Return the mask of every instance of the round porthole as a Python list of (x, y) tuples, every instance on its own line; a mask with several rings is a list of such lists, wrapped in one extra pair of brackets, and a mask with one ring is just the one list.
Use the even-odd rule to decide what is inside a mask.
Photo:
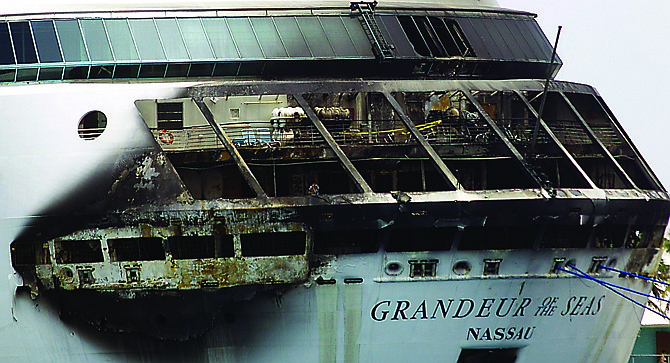
[(456, 263), (455, 263), (453, 267), (453, 270), (455, 274), (459, 275), (463, 275), (468, 274), (471, 270), (472, 268), (469, 262), (465, 261), (460, 261)]
[(91, 140), (95, 139), (102, 134), (105, 129), (107, 125), (107, 118), (105, 114), (99, 111), (91, 111), (82, 117), (78, 125), (78, 133), (79, 137), (85, 140)]
[(386, 264), (385, 270), (386, 274), (390, 275), (391, 276), (396, 276), (402, 273), (404, 269), (401, 263), (396, 261), (393, 261)]

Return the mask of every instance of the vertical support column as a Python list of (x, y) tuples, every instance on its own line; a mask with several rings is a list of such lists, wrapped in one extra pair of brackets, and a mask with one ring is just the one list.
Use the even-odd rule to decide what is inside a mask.
[[(514, 91), (524, 103), (526, 107), (533, 115), (540, 125), (544, 130), (554, 143), (556, 144), (563, 154), (571, 163), (577, 170), (580, 174), (588, 183), (592, 189), (599, 189), (591, 179), (576, 161), (570, 152), (564, 146), (553, 132), (544, 121), (538, 114), (534, 109), (530, 103), (519, 91)], [(535, 128), (537, 131), (537, 124)]]
[(615, 170), (619, 173), (620, 178), (621, 177), (635, 189), (639, 189), (636, 185), (623, 169), (606, 147), (600, 140), (588, 124), (572, 104), (567, 97), (563, 92), (559, 92), (563, 99), (570, 108), (575, 116), (580, 122), (584, 128), (592, 142), (597, 145), (603, 155), (615, 166)]
[(542, 188), (544, 187), (534, 172), (529, 169), (527, 164), (523, 157), (509, 139), (505, 136), (503, 132), (469, 91), (465, 90), (460, 91), (477, 110), (479, 114), (483, 117), (494, 132), (499, 137), (515, 159), (526, 173), (529, 178), (538, 186)]
[(315, 126), (339, 160), (342, 165), (354, 182), (360, 192), (367, 193), (373, 193), (373, 191), (339, 146), (327, 129), (301, 94), (294, 94), (293, 96), (310, 120)]
[(194, 101), (200, 110), (204, 117), (208, 122), (231, 156), (231, 157), (235, 162), (242, 175), (256, 195), (258, 197), (263, 198), (267, 198), (267, 194), (266, 194), (235, 146), (225, 132), (216, 122), (213, 115), (202, 99), (193, 98)]
[(413, 136), (416, 138), (419, 143), (428, 154), (434, 165), (451, 188), (456, 189), (462, 189), (462, 187), (455, 176), (448, 168), (441, 158), (416, 127), (412, 120), (406, 115), (398, 101), (388, 92), (382, 92), (385, 97)]

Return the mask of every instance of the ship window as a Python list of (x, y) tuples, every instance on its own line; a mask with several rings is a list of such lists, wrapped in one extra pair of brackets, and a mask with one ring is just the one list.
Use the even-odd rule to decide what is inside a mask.
[(294, 17), (275, 17), (274, 20), (282, 40), (290, 57), (310, 57), (311, 54), (303, 36)]
[(228, 28), (225, 18), (204, 18), (202, 21), (208, 36), (211, 45), (214, 51), (216, 58), (221, 59), (239, 59), (240, 57), (235, 44)]
[(457, 231), (456, 227), (448, 228), (402, 228), (394, 229), (390, 235), (388, 245), (386, 250), (389, 252), (403, 252), (426, 251), (442, 251), (449, 250), (454, 237)]
[(370, 42), (359, 20), (355, 18), (351, 17), (339, 17), (342, 22), (347, 30), (349, 36), (353, 42), (357, 50), (359, 56), (374, 56)]
[(57, 20), (55, 22), (58, 35), (61, 45), (64, 57), (66, 62), (76, 62), (87, 61), (89, 60), (84, 42), (80, 29), (79, 24), (77, 20)]
[[(462, 349), (458, 359), (456, 363), (489, 363), (493, 362), (500, 363), (512, 363), (516, 362), (518, 353), (518, 348), (508, 348), (506, 349)], [(485, 339), (482, 334), (491, 334), (483, 332), (480, 328), (470, 328), (467, 339), (470, 340), (480, 340)], [(528, 330), (524, 334), (529, 335)], [(530, 333), (532, 336), (532, 329)]]
[(182, 38), (176, 19), (172, 18), (168, 18), (166, 19), (156, 19), (156, 24), (162, 39), (164, 48), (168, 59), (173, 60), (185, 60), (189, 58), (187, 50)]
[(169, 103), (157, 103), (157, 125), (158, 129), (172, 130), (181, 129), (183, 128), (183, 102), (173, 102)]
[(197, 259), (206, 258), (229, 257), (234, 257), (233, 235), (224, 235), (222, 236), (179, 236), (169, 237), (167, 241), (173, 258), (176, 259)]
[(330, 254), (335, 255), (344, 254), (373, 253), (377, 252), (380, 244), (381, 234), (381, 230), (336, 230), (334, 231), (316, 231), (314, 237), (314, 253), (319, 254)]
[(256, 36), (257, 36), (264, 54), (268, 58), (284, 58), (288, 56), (282, 44), (282, 42), (271, 18), (259, 18), (253, 17), (251, 20)]
[(87, 48), (89, 52), (90, 59), (93, 61), (109, 61), (113, 60), (111, 49), (103, 24), (102, 19), (81, 19), (81, 24)]
[(533, 247), (538, 231), (538, 226), (473, 226), (466, 227), (462, 234), (459, 245), (459, 250), (487, 250), (510, 249), (529, 249)]
[(423, 277), (432, 277), (436, 276), (436, 271), (439, 260), (435, 259), (429, 260), (409, 260), (408, 262), (410, 265), (410, 270), (409, 274), (410, 278)]
[(335, 54), (327, 39), (327, 37), (321, 24), (318, 18), (314, 17), (298, 17), (297, 20), (299, 26), (302, 30), (306, 41), (314, 57), (333, 57)]
[(51, 264), (48, 244), (44, 243), (22, 243), (18, 242), (11, 244), (11, 254), (13, 266), (38, 265), (43, 264)]
[(41, 63), (54, 62), (61, 62), (62, 60), (60, 50), (56, 36), (54, 25), (50, 19), (45, 21), (35, 21), (31, 22), (39, 57)]
[(619, 248), (623, 246), (626, 239), (626, 234), (628, 227), (627, 225), (600, 225), (594, 228), (593, 245), (597, 248)]
[(301, 231), (295, 232), (283, 232), (240, 234), (242, 255), (247, 257), (268, 256), (303, 255), (306, 253), (306, 233)]
[(132, 32), (135, 36), (135, 39), (139, 54), (142, 61), (151, 61), (164, 60), (166, 59), (154, 21), (151, 19), (130, 19), (129, 21)]
[(484, 259), (484, 263), (483, 274), (486, 275), (498, 275), (499, 273), (500, 265), (502, 261), (501, 259)]
[(263, 54), (251, 26), (249, 19), (245, 17), (246, 18), (227, 18), (229, 27), (233, 36), (234, 40), (238, 47), (240, 53), (243, 58), (258, 59), (263, 59)]
[[(339, 17), (324, 17), (319, 18), (324, 30), (329, 36), (328, 37), (336, 55), (340, 57), (345, 57), (356, 56), (358, 55), (354, 46), (342, 21)], [(324, 39), (324, 41), (328, 41)]]
[[(112, 47), (114, 55), (117, 61), (137, 61), (139, 58), (137, 51), (128, 23), (127, 19), (106, 19), (105, 24)], [(133, 77), (137, 75), (136, 71)]]
[(9, 30), (8, 23), (0, 23), (0, 64), (15, 64), (14, 55), (11, 43)]
[(185, 41), (189, 53), (192, 59), (196, 60), (213, 59), (214, 56), (201, 22), (199, 19), (178, 19), (178, 23)]
[(591, 226), (552, 225), (548, 225), (543, 235), (541, 247), (546, 248), (585, 248), (591, 231)]
[(78, 133), (80, 138), (87, 140), (91, 140), (96, 138), (102, 134), (106, 127), (107, 123), (107, 119), (105, 114), (99, 111), (91, 111), (84, 116), (80, 121), (78, 127)]
[(148, 237), (146, 238), (131, 238), (109, 239), (108, 242), (111, 261), (130, 261), (153, 260), (165, 260), (165, 254), (161, 238), (155, 237)]
[(16, 55), (17, 62), (20, 64), (31, 63), (36, 63), (37, 61), (31, 30), (28, 22), (12, 22), (10, 25), (11, 33)]
[(97, 240), (81, 240), (61, 241), (56, 243), (55, 248), (55, 256), (56, 262), (60, 264), (77, 263), (82, 263), (103, 262), (102, 250), (100, 241), (96, 239)]
[(417, 27), (412, 17), (408, 16), (399, 16), (398, 19), (405, 33), (409, 39), (416, 52), (420, 55), (427, 57), (431, 55), (429, 50), (423, 38), (421, 33)]

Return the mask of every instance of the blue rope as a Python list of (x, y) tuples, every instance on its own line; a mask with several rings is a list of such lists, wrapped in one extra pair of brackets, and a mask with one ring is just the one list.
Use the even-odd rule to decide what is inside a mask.
[(620, 270), (613, 268), (600, 265), (600, 268), (610, 271), (618, 272), (619, 273), (633, 277), (639, 278), (645, 280), (670, 286), (670, 283), (640, 275)]
[[(660, 312), (650, 308), (644, 304), (638, 302), (609, 286), (603, 281), (597, 279), (585, 273), (574, 266), (569, 264), (565, 266), (567, 266), (579, 272), (580, 273), (576, 273), (559, 267), (556, 269), (566, 272), (595, 282), (608, 289), (618, 295), (641, 307), (650, 311), (666, 319), (670, 320), (670, 318), (664, 314)], [(623, 287), (619, 288), (627, 289)], [(615, 287), (616, 285), (611, 284)]]

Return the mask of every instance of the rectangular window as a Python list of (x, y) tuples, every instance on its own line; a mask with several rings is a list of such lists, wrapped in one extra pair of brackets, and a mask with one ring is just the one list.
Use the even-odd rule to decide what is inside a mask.
[(229, 18), (227, 19), (229, 27), (242, 57), (252, 59), (263, 59), (263, 54), (252, 28), (249, 18), (244, 18)]
[(169, 103), (157, 103), (157, 125), (158, 129), (175, 130), (179, 129), (183, 129), (183, 102), (173, 102)]
[(127, 19), (107, 19), (104, 21), (108, 33), (115, 57), (117, 61), (135, 61), (139, 60), (139, 57), (129, 26)]
[(239, 59), (240, 57), (232, 37), (225, 18), (204, 18), (202, 21), (207, 33), (208, 38), (217, 59)]
[(55, 247), (56, 255), (56, 262), (60, 264), (79, 263), (84, 263), (103, 262), (103, 258), (100, 240), (73, 240), (69, 241), (63, 241), (57, 242)]
[(176, 236), (168, 238), (168, 243), (173, 259), (199, 259), (225, 257), (234, 257), (233, 235), (223, 235), (221, 236)]
[(178, 22), (187, 47), (192, 60), (210, 60), (214, 58), (212, 50), (200, 20), (196, 18), (194, 19), (179, 19)]
[(250, 19), (266, 58), (284, 58), (288, 56), (277, 31), (271, 18), (256, 18), (254, 17)]
[(17, 61), (20, 64), (33, 63), (37, 63), (37, 58), (31, 30), (28, 22), (11, 22), (10, 27), (16, 55)]
[(146, 61), (154, 61), (165, 60), (166, 58), (156, 27), (152, 19), (130, 19), (129, 23), (136, 42), (141, 60)]
[(148, 237), (146, 238), (128, 238), (112, 239), (108, 240), (111, 261), (126, 261), (159, 260), (165, 260), (165, 254), (161, 238), (155, 237)]
[(357, 56), (358, 54), (340, 17), (331, 17), (321, 16), (319, 19), (328, 38), (323, 40), (325, 42), (329, 41), (335, 51), (336, 55), (340, 57), (350, 57)]
[(156, 24), (158, 28), (164, 47), (168, 59), (173, 60), (184, 60), (189, 59), (188, 53), (175, 18), (167, 18), (165, 19), (156, 19)]
[(37, 46), (38, 55), (41, 63), (56, 62), (61, 62), (62, 60), (53, 22), (50, 19), (45, 21), (33, 21), (31, 23)]
[(80, 62), (89, 60), (84, 42), (79, 25), (78, 20), (56, 20), (55, 22), (63, 53), (66, 62)]
[(242, 251), (242, 256), (274, 256), (297, 255), (304, 255), (306, 252), (306, 233), (301, 231), (296, 232), (284, 232), (262, 233), (244, 234), (240, 235)]
[(0, 64), (15, 64), (14, 55), (10, 38), (9, 28), (8, 23), (0, 23)]
[(297, 22), (314, 57), (333, 57), (335, 54), (331, 46), (318, 18), (311, 16), (307, 16), (305, 17), (297, 17)]
[(295, 17), (275, 17), (274, 20), (281, 38), (290, 57), (311, 57), (311, 53), (297, 24)]
[(81, 24), (86, 44), (89, 52), (90, 58), (93, 61), (113, 61), (112, 53), (103, 23), (102, 19), (82, 19)]

